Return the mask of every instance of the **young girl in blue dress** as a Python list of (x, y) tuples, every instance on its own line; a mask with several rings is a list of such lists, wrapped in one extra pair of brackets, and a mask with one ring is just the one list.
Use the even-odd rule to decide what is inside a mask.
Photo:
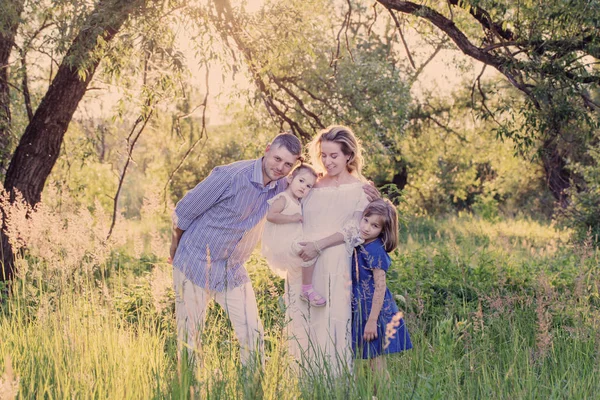
[(375, 371), (386, 371), (385, 359), (382, 355), (399, 352), (413, 348), (412, 344), (401, 313), (398, 309), (391, 292), (386, 286), (386, 273), (392, 262), (388, 253), (394, 250), (398, 244), (398, 225), (396, 208), (387, 200), (380, 199), (371, 202), (364, 211), (359, 226), (360, 236), (365, 242), (355, 248), (352, 263), (352, 287), (353, 291), (352, 308), (352, 346), (357, 359), (371, 359), (371, 368)]

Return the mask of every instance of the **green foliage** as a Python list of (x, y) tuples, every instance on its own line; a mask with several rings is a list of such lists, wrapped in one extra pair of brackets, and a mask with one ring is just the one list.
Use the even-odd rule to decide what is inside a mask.
[[(569, 186), (570, 177), (579, 185), (580, 176), (570, 176), (565, 163), (583, 161), (588, 147), (594, 143), (592, 138), (598, 128), (598, 86), (600, 79), (597, 66), (599, 57), (597, 27), (600, 20), (600, 7), (594, 2), (552, 0), (544, 2), (542, 7), (538, 1), (523, 1), (468, 0), (457, 2), (430, 2), (413, 7), (395, 4), (391, 8), (414, 16), (416, 20), (429, 20), (457, 44), (463, 53), (494, 68), (505, 76), (507, 85), (491, 91), (481, 87), (477, 81), (473, 86), (471, 98), (475, 98), (475, 88), (479, 89), (481, 107), (477, 111), (477, 116), (496, 121), (499, 136), (511, 139), (521, 154), (530, 155), (534, 149), (543, 165), (547, 186), (561, 206), (565, 205), (565, 191)], [(520, 94), (515, 103), (515, 88)]]
[(118, 183), (115, 177), (115, 173), (110, 163), (106, 162), (114, 148), (106, 142), (113, 138), (120, 126), (101, 125), (88, 127), (75, 123), (70, 126), (69, 132), (66, 136), (63, 144), (64, 154), (58, 159), (56, 167), (52, 170), (51, 180), (60, 190), (64, 190), (74, 197), (79, 204), (93, 208), (97, 199), (107, 212), (112, 209), (112, 201), (108, 194), (114, 194)]
[(558, 214), (558, 220), (564, 225), (571, 228), (575, 231), (575, 239), (582, 242), (590, 240), (597, 244), (600, 239), (600, 170), (598, 166), (600, 161), (600, 149), (597, 145), (588, 150), (589, 161), (585, 163), (575, 163), (572, 167), (573, 171), (580, 175), (584, 181), (579, 185), (575, 185), (569, 189), (569, 205)]
[[(243, 43), (238, 43), (246, 58), (253, 58), (248, 70), (252, 80), (262, 82), (251, 96), (250, 113), (244, 120), (259, 120), (251, 124), (275, 124), (303, 135), (302, 140), (309, 140), (314, 132), (332, 124), (344, 124), (352, 127), (364, 144), (368, 161), (367, 175), (390, 180), (396, 165), (379, 162), (393, 157), (406, 124), (410, 94), (401, 70), (392, 61), (397, 56), (397, 50), (386, 37), (393, 28), (380, 23), (374, 30), (375, 17), (367, 13), (364, 5), (352, 3), (357, 12), (365, 12), (366, 20), (340, 27), (343, 14), (338, 9), (332, 16), (332, 4), (327, 1), (315, 0), (308, 2), (269, 2), (261, 12), (254, 15), (236, 15), (236, 22), (243, 25), (248, 34), (242, 36)], [(265, 111), (264, 102), (275, 104)], [(286, 116), (281, 116), (274, 107)]]
[(417, 109), (412, 112), (416, 117), (407, 129), (407, 134), (400, 144), (402, 159), (407, 167), (408, 182), (403, 191), (405, 212), (412, 213), (441, 214), (463, 210), (471, 210), (492, 220), (502, 213), (509, 215), (525, 214), (530, 215), (546, 215), (551, 208), (547, 204), (548, 195), (542, 185), (543, 172), (541, 168), (514, 154), (514, 141), (497, 141), (494, 130), (495, 124), (491, 121), (473, 119), (469, 108), (470, 102), (466, 93), (457, 91), (451, 105), (439, 101), (429, 100), (431, 112), (425, 109)]
[[(456, 135), (434, 125), (415, 127), (419, 122), (407, 124), (411, 111), (410, 74), (394, 23), (387, 14), (374, 15), (364, 5), (352, 3), (352, 17), (365, 16), (344, 26), (345, 6), (339, 9), (322, 0), (306, 2), (268, 2), (260, 12), (250, 14), (234, 6), (234, 15), (247, 31), (242, 43), (253, 57), (253, 64), (244, 64), (244, 58), (227, 50), (232, 45), (215, 24), (212, 5), (170, 3), (166, 9), (155, 7), (133, 17), (111, 44), (100, 49), (103, 60), (94, 83), (104, 93), (98, 99), (89, 98), (66, 135), (63, 152), (51, 180), (78, 195), (78, 199), (92, 209), (96, 198), (110, 212), (119, 177), (128, 158), (128, 142), (138, 117), (151, 119), (135, 146), (116, 210), (127, 217), (138, 217), (144, 197), (161, 196), (168, 204), (178, 200), (217, 165), (259, 156), (272, 136), (288, 126), (264, 110), (264, 96), (274, 97), (291, 119), (298, 122), (310, 135), (321, 126), (339, 122), (351, 126), (362, 140), (367, 160), (365, 175), (379, 184), (393, 182), (405, 171), (409, 179), (404, 197), (411, 212), (441, 213), (463, 209), (475, 209), (493, 218), (497, 213), (547, 212), (547, 197), (539, 187), (542, 169), (528, 167), (510, 156), (510, 144), (520, 143), (520, 138), (497, 145), (491, 133), (495, 129), (491, 120), (472, 126), (467, 110), (473, 105), (463, 99), (458, 101), (446, 121)], [(200, 65), (216, 61), (223, 67), (223, 74), (245, 71), (269, 84), (267, 89), (235, 90), (226, 123), (202, 119), (204, 90), (191, 81), (175, 26), (182, 26), (197, 36), (190, 44)], [(28, 43), (31, 57), (57, 50), (48, 46), (69, 42), (89, 11), (90, 4), (57, 2), (45, 11), (33, 2), (23, 26), (28, 28), (22, 43)], [(27, 122), (20, 99), (15, 95), (15, 123), (23, 128)], [(36, 81), (49, 73), (49, 66), (42, 62), (39, 69), (28, 70)], [(32, 34), (46, 19), (56, 24), (41, 31), (41, 37)], [(43, 86), (35, 85), (33, 106), (43, 92)], [(492, 13), (500, 18), (505, 15), (500, 5)], [(515, 114), (522, 107), (511, 94)], [(490, 106), (499, 108), (507, 104), (495, 99)], [(22, 73), (13, 75), (13, 83), (18, 86)], [(512, 130), (514, 135), (529, 136), (528, 132)], [(181, 5), (181, 13), (168, 11)], [(432, 40), (428, 30), (424, 41)], [(52, 36), (56, 42), (42, 40)], [(506, 93), (497, 89), (496, 97)], [(108, 99), (99, 109), (96, 104)], [(184, 56), (192, 57), (188, 48)]]
[[(115, 6), (123, 2), (35, 1), (26, 3), (19, 29), (14, 57), (20, 67), (10, 69), (11, 87), (23, 90), (24, 100), (20, 96), (13, 96), (10, 106), (15, 112), (12, 129), (15, 143), (25, 130), (30, 118), (26, 119), (23, 110), (26, 105), (34, 113), (38, 103), (45, 93), (56, 72), (56, 64), (61, 62), (60, 57), (66, 57), (64, 63), (77, 68), (77, 72), (82, 79), (95, 71), (87, 69), (99, 61), (101, 66), (91, 85), (105, 96), (121, 96), (120, 107), (113, 118), (126, 127), (119, 134), (126, 147), (120, 143), (122, 160), (112, 160), (119, 175), (135, 143), (136, 128), (142, 129), (136, 121), (145, 121), (152, 116), (158, 106), (172, 101), (180, 95), (181, 80), (186, 76), (182, 53), (176, 48), (174, 27), (183, 18), (181, 14), (173, 13), (173, 9), (184, 6), (179, 2), (169, 2), (169, 7), (147, 1), (142, 9), (142, 2), (130, 2), (124, 11)], [(83, 40), (74, 41), (79, 33), (110, 25), (124, 15), (129, 16), (126, 24), (119, 31), (115, 40), (107, 41), (101, 38), (92, 44)], [(96, 181), (104, 183), (102, 201), (107, 199), (109, 180), (105, 174), (100, 173)], [(66, 160), (67, 164), (78, 164), (89, 156), (87, 147), (77, 154), (77, 160)], [(105, 99), (96, 100), (91, 112), (96, 117), (92, 124), (98, 120), (98, 104)], [(82, 186), (76, 176), (70, 185), (76, 187)], [(84, 171), (84, 175), (94, 176), (97, 171)], [(103, 153), (98, 149), (101, 163), (105, 162)], [(90, 197), (96, 197), (99, 193), (93, 189)], [(106, 165), (101, 165), (100, 170), (107, 171)], [(64, 174), (58, 178), (65, 184)], [(107, 84), (111, 85), (112, 90), (107, 90)], [(92, 165), (87, 159), (86, 166)]]
[[(593, 110), (597, 101), (596, 68), (586, 65), (597, 53), (597, 38), (589, 34), (597, 25), (598, 7), (582, 2), (549, 1), (543, 8), (536, 2), (461, 1), (453, 8), (453, 22), (477, 43), (494, 38), (481, 38), (481, 26), (469, 13), (480, 7), (504, 29), (510, 29), (524, 49), (506, 63), (510, 71), (524, 71), (519, 79), (532, 93), (522, 98), (502, 85), (484, 87), (486, 106), (459, 101), (449, 118), (458, 120), (452, 129), (469, 140), (461, 142), (432, 125), (422, 134), (409, 125), (410, 137), (404, 140), (411, 111), (411, 87), (414, 69), (409, 68), (395, 23), (386, 12), (376, 15), (364, 4), (353, 2), (339, 6), (322, 0), (304, 2), (268, 1), (259, 12), (245, 13), (245, 4), (233, 3), (233, 19), (244, 30), (236, 44), (230, 29), (218, 22), (220, 2), (210, 4), (189, 2), (152, 3), (135, 11), (113, 42), (100, 44), (94, 56), (103, 59), (89, 95), (103, 94), (86, 105), (70, 129), (53, 180), (79, 194), (89, 208), (96, 198), (108, 211), (128, 152), (128, 139), (138, 117), (152, 119), (134, 150), (118, 207), (128, 217), (139, 215), (143, 197), (153, 194), (175, 201), (218, 164), (261, 155), (262, 148), (277, 131), (291, 127), (272, 111), (264, 111), (265, 99), (269, 98), (307, 133), (306, 139), (322, 126), (337, 122), (351, 126), (362, 139), (367, 155), (365, 174), (379, 184), (391, 182), (406, 170), (409, 178), (406, 197), (411, 208), (430, 213), (475, 208), (493, 219), (498, 212), (548, 212), (548, 194), (538, 186), (543, 170), (510, 159), (507, 144), (499, 144), (496, 152), (491, 131), (529, 157), (531, 146), (543, 147), (545, 139), (556, 140), (558, 155), (582, 166), (591, 159), (584, 154), (598, 122)], [(95, 4), (88, 1), (27, 2), (16, 45), (28, 62), (26, 69), (16, 63), (11, 68), (11, 86), (19, 89), (27, 71), (34, 111), (56, 69), (48, 59), (63, 57)], [(213, 62), (226, 74), (246, 73), (256, 84), (258, 77), (266, 86), (235, 91), (232, 96), (240, 99), (228, 112), (236, 117), (227, 126), (213, 127), (218, 121), (202, 121), (199, 110), (205, 90), (190, 80), (187, 65), (192, 52), (202, 68)], [(20, 136), (28, 122), (21, 93), (14, 89), (11, 100), (14, 140)], [(403, 29), (415, 28), (424, 43), (437, 44), (440, 34), (409, 19), (401, 21)], [(464, 110), (473, 107), (486, 123), (472, 127)], [(88, 104), (117, 97), (116, 107), (99, 109)], [(447, 3), (427, 3), (450, 17)], [(184, 30), (193, 40), (183, 45), (177, 29)], [(575, 171), (574, 183), (582, 188), (584, 179)], [(198, 143), (181, 167), (179, 162), (194, 144)], [(503, 54), (500, 46), (489, 51), (494, 54)], [(579, 57), (578, 48), (590, 56)], [(484, 143), (473, 137), (481, 133)], [(414, 56), (422, 50), (412, 48)]]
[[(325, 371), (310, 378), (299, 379), (285, 353), (282, 330), (285, 323), (281, 305), (282, 281), (271, 276), (261, 256), (256, 252), (248, 264), (266, 334), (266, 369), (240, 367), (236, 340), (223, 309), (214, 305), (208, 308), (201, 360), (194, 368), (185, 357), (178, 362), (176, 347), (171, 267), (157, 260), (165, 257), (150, 246), (143, 250), (137, 245), (111, 245), (109, 255), (96, 261), (98, 269), (90, 269), (85, 259), (76, 275), (63, 275), (61, 262), (43, 258), (56, 252), (39, 252), (40, 239), (31, 242), (31, 254), (21, 261), (36, 267), (45, 265), (41, 279), (32, 274), (21, 275), (12, 286), (12, 295), (0, 303), (0, 381), (2, 390), (14, 390), (20, 397), (261, 398), (310, 398), (323, 399), (370, 398), (376, 385), (378, 398), (405, 398), (409, 392), (417, 398), (513, 398), (547, 397), (592, 398), (600, 384), (595, 372), (598, 322), (600, 318), (598, 251), (589, 244), (577, 248), (567, 244), (569, 233), (552, 226), (521, 219), (489, 221), (468, 216), (443, 220), (413, 218), (402, 227), (400, 248), (394, 256), (387, 282), (403, 312), (415, 346), (412, 351), (388, 357), (389, 382), (358, 361), (353, 375), (332, 381)], [(141, 220), (122, 223), (130, 240), (140, 243), (146, 229), (167, 227), (147, 204)], [(97, 252), (92, 242), (80, 245)], [(60, 244), (50, 242), (46, 250)], [(69, 208), (63, 203), (63, 214)]]
[[(210, 137), (203, 141), (201, 146), (186, 163), (182, 165), (177, 174), (173, 176), (173, 180), (170, 186), (171, 190), (171, 197), (174, 202), (178, 201), (189, 190), (208, 175), (214, 167), (242, 160), (261, 157), (266, 146), (276, 133), (267, 131), (268, 132), (253, 131), (245, 127), (238, 127), (234, 125), (211, 127), (209, 133)], [(167, 163), (168, 169), (178, 161), (179, 154), (175, 152), (169, 154), (170, 167)]]

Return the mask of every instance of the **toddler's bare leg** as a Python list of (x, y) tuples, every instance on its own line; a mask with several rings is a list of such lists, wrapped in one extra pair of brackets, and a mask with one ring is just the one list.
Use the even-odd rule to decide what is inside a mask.
[(315, 264), (314, 264), (307, 267), (303, 266), (302, 269), (302, 292), (300, 296), (302, 300), (307, 302), (313, 306), (320, 307), (324, 306), (326, 302), (325, 298), (315, 291), (313, 287), (313, 275), (315, 267)]
[(315, 267), (315, 263), (309, 267), (303, 267), (302, 270), (302, 284), (305, 285), (312, 285), (313, 279), (313, 275)]

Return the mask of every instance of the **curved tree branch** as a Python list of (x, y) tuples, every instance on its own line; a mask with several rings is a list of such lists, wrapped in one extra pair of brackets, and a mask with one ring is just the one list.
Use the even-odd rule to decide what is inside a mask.
[[(129, 164), (133, 161), (133, 152), (136, 144), (152, 115), (153, 111), (152, 109), (147, 115), (140, 115), (134, 124), (127, 139), (127, 157), (119, 177), (119, 181), (116, 193), (113, 199), (113, 211), (110, 228), (106, 239), (107, 241), (111, 236), (116, 223), (116, 219), (118, 211), (118, 202)], [(136, 129), (141, 122), (143, 124), (135, 134)]]
[(457, 27), (455, 23), (430, 7), (414, 3), (409, 1), (391, 0), (377, 0), (384, 6), (391, 9), (416, 16), (425, 19), (442, 31), (452, 40), (463, 53), (483, 63), (491, 66), (500, 72), (518, 89), (530, 97), (537, 107), (540, 107), (527, 85), (522, 82), (519, 75), (520, 71), (512, 67), (512, 60), (507, 58), (485, 52), (480, 48), (474, 45), (461, 30)]
[(407, 54), (408, 59), (413, 69), (417, 69), (413, 59), (407, 43), (402, 31), (400, 23), (397, 17), (392, 10), (388, 8), (388, 10), (396, 26), (399, 35), (402, 41), (404, 47)]
[[(256, 60), (251, 50), (244, 41), (242, 29), (235, 18), (231, 5), (228, 0), (214, 0), (213, 2), (217, 15), (212, 17), (218, 29), (222, 34), (225, 45), (229, 47), (232, 54), (235, 54), (234, 49), (230, 46), (227, 35), (232, 38), (238, 50), (242, 52), (255, 84), (259, 90), (263, 98), (264, 103), (270, 115), (278, 117), (280, 121), (287, 123), (294, 134), (307, 141), (313, 136), (304, 129), (295, 121), (287, 115), (288, 106), (282, 100), (275, 98), (272, 91), (260, 72), (262, 68)], [(282, 110), (281, 104), (284, 106)]]
[[(511, 30), (503, 28), (503, 24), (498, 22), (494, 22), (491, 17), (487, 11), (478, 6), (469, 6), (468, 12), (481, 24), (483, 28), (487, 30), (492, 31), (498, 36), (504, 40), (513, 40), (515, 35)], [(448, 3), (455, 6), (459, 6), (460, 0), (448, 0)]]
[[(166, 196), (168, 187), (174, 176), (180, 169), (199, 143), (204, 139), (203, 148), (208, 138), (208, 132), (206, 126), (207, 117), (206, 113), (208, 105), (208, 100), (210, 92), (209, 87), (209, 81), (210, 69), (208, 64), (205, 64), (206, 68), (205, 81), (206, 90), (203, 101), (199, 106), (194, 108), (193, 112), (200, 107), (203, 107), (202, 116), (202, 127), (199, 136), (191, 145), (184, 154), (175, 168), (169, 175), (162, 192)], [(191, 113), (187, 115), (179, 116), (177, 118), (177, 122), (181, 119), (188, 117)]]
[(22, 91), (24, 99), (24, 103), (26, 108), (28, 118), (28, 122), (31, 122), (33, 118), (33, 111), (31, 103), (31, 98), (29, 88), (29, 83), (28, 79), (27, 66), (26, 55), (25, 51), (21, 51), (21, 57), (20, 57), (22, 72)]

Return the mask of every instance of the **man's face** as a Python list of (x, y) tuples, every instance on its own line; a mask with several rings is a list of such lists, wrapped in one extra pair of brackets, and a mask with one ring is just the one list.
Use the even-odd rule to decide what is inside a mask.
[(277, 180), (283, 177), (287, 176), (296, 163), (299, 156), (291, 153), (283, 146), (272, 146), (268, 145), (265, 151), (263, 166), (263, 172), (264, 184)]

